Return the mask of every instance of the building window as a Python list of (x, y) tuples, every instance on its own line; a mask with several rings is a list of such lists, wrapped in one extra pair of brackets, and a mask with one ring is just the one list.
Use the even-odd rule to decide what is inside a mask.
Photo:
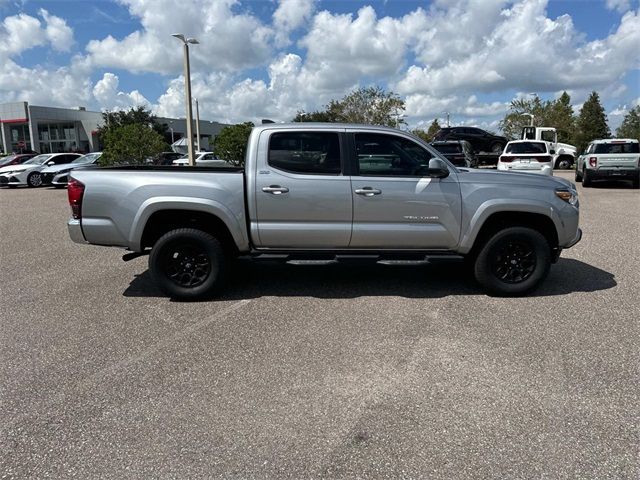
[(76, 131), (75, 123), (44, 124), (38, 124), (38, 137), (41, 153), (50, 153), (73, 152), (78, 151), (79, 146)]
[(10, 147), (11, 151), (20, 151), (31, 148), (30, 138), (28, 125), (26, 123), (19, 125), (11, 125), (9, 128), (9, 137)]

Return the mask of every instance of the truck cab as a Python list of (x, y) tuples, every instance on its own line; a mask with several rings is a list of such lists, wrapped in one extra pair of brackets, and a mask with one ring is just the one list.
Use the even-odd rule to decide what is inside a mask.
[(552, 127), (537, 127), (530, 126), (522, 128), (521, 140), (534, 140), (543, 141), (547, 143), (553, 158), (553, 164), (555, 169), (571, 169), (574, 165), (577, 154), (577, 148), (571, 145), (557, 142), (557, 130)]

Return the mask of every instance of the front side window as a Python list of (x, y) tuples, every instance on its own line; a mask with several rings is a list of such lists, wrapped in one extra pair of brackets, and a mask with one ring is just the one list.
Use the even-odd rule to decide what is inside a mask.
[(268, 165), (291, 173), (336, 175), (341, 173), (341, 163), (339, 133), (333, 132), (307, 132), (298, 131), (294, 132), (284, 132), (272, 134), (269, 141)]
[(355, 135), (356, 152), (359, 174), (365, 176), (401, 176), (405, 177), (416, 176), (422, 176), (429, 165), (429, 161), (432, 157), (431, 153), (419, 145), (407, 139), (393, 135), (381, 134), (361, 133)]

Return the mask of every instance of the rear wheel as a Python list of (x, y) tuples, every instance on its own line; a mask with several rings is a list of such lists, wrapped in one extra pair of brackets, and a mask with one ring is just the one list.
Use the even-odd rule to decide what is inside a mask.
[(476, 258), (474, 266), (474, 272), (476, 279), (485, 289), (494, 294), (507, 296), (523, 294), (537, 286), (548, 274), (551, 263), (551, 251), (547, 240), (540, 232), (526, 227), (510, 227), (499, 231), (489, 238), (481, 248)]
[(38, 172), (33, 172), (28, 175), (27, 180), (27, 185), (30, 187), (38, 187), (42, 185), (42, 175)]
[(556, 168), (559, 169), (570, 169), (573, 163), (571, 158), (569, 157), (564, 156), (559, 158), (556, 163)]
[(592, 180), (586, 168), (584, 168), (582, 174), (582, 181), (583, 187), (591, 187), (592, 185)]
[(213, 236), (200, 230), (188, 228), (183, 228), (170, 231), (161, 237), (154, 245), (149, 258), (149, 267), (155, 281), (163, 292), (175, 299), (192, 300), (212, 295), (218, 292), (223, 285), (226, 268), (226, 258), (220, 242)]
[(633, 179), (632, 186), (633, 184), (633, 188), (637, 189), (640, 188), (640, 173)]

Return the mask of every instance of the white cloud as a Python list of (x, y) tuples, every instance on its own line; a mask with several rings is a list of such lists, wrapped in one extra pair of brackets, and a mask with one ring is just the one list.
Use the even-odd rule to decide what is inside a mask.
[(631, 0), (606, 0), (606, 4), (607, 8), (611, 10), (615, 10), (621, 13), (628, 11), (631, 7)]
[(315, 0), (279, 0), (279, 4), (273, 15), (273, 23), (276, 35), (276, 44), (282, 47), (290, 44), (289, 33), (303, 26), (310, 18), (315, 8)]
[(245, 13), (235, 14), (231, 9), (237, 2), (230, 0), (193, 0), (183, 3), (177, 8), (174, 0), (121, 0), (127, 5), (132, 16), (139, 18), (143, 28), (132, 33), (122, 39), (109, 36), (101, 40), (91, 40), (86, 47), (93, 65), (101, 67), (120, 68), (134, 72), (177, 73), (181, 71), (183, 55), (181, 45), (170, 34), (181, 32), (188, 36), (195, 36), (201, 43), (190, 48), (193, 69), (235, 70), (257, 66), (267, 61), (271, 53), (270, 41), (273, 35), (272, 30), (255, 17)]
[(125, 109), (134, 106), (141, 106), (151, 107), (150, 102), (137, 90), (127, 93), (118, 90), (119, 82), (118, 76), (112, 73), (108, 72), (103, 75), (103, 78), (94, 85), (92, 92), (94, 97), (102, 109), (112, 110)]
[(39, 13), (45, 21), (46, 25), (45, 33), (48, 40), (54, 49), (58, 51), (65, 52), (69, 51), (74, 42), (72, 29), (68, 26), (64, 20), (59, 17), (49, 14), (47, 10), (40, 8)]

